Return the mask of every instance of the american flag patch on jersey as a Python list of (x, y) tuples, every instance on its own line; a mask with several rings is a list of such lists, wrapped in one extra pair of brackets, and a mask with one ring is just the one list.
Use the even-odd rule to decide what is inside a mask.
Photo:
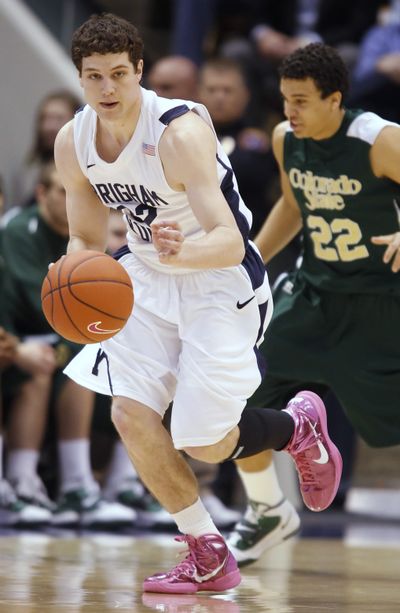
[(155, 145), (148, 144), (143, 142), (142, 145), (142, 149), (144, 153), (151, 156), (155, 156), (156, 155), (155, 150)]

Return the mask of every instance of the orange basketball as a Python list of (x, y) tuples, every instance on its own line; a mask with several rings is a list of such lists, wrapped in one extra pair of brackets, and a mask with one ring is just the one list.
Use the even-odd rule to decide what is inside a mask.
[(71, 341), (83, 344), (93, 343), (108, 339), (118, 333), (124, 326), (132, 310), (134, 299), (132, 283), (129, 276), (120, 263), (105, 253), (89, 250), (85, 250), (63, 256), (50, 268), (43, 282), (41, 294), (42, 308), (48, 322), (57, 333)]

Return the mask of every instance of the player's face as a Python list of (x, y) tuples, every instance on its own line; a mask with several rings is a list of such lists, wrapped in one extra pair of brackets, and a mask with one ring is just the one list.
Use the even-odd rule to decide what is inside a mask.
[(330, 137), (337, 130), (337, 123), (342, 111), (340, 106), (341, 98), (340, 92), (335, 92), (323, 99), (320, 91), (316, 88), (314, 80), (309, 77), (303, 80), (295, 79), (282, 79), (280, 86), (284, 104), (284, 113), (289, 122), (294, 134), (298, 138), (311, 138), (318, 140)]
[(54, 142), (58, 132), (65, 123), (72, 119), (74, 114), (72, 109), (68, 103), (64, 100), (55, 98), (55, 99), (48, 100), (41, 110), (39, 121), (39, 131), (42, 148), (47, 151), (53, 151), (54, 146)]
[(36, 192), (37, 198), (42, 215), (50, 226), (57, 232), (64, 236), (68, 236), (68, 221), (66, 207), (66, 195), (65, 190), (59, 178), (56, 169), (51, 174), (49, 186), (38, 185)]
[(143, 61), (139, 61), (137, 73), (130, 60), (127, 52), (101, 55), (97, 53), (83, 58), (80, 80), (87, 103), (93, 108), (101, 119), (112, 121), (121, 119), (133, 109), (140, 102), (140, 82), (142, 75)]

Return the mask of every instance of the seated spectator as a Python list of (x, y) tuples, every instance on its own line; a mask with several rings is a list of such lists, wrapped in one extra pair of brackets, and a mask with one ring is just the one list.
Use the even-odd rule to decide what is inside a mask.
[(35, 202), (35, 189), (42, 165), (54, 160), (53, 150), (56, 136), (61, 127), (71, 119), (82, 103), (74, 94), (64, 89), (47, 94), (40, 103), (37, 111), (34, 125), (33, 142), (23, 167), (18, 169), (13, 185), (14, 199), (13, 204), (22, 207)]
[[(3, 371), (13, 364), (31, 373), (36, 373), (49, 376), (53, 369), (52, 354), (40, 345), (33, 343), (23, 343), (14, 335), (10, 332), (5, 330), (4, 326), (11, 328), (5, 314), (4, 287), (3, 283), (5, 271), (0, 244), (0, 385), (2, 381)], [(4, 444), (2, 399), (0, 395), (0, 526), (31, 525), (46, 523), (50, 517), (49, 511), (33, 504), (27, 504), (18, 498), (10, 483), (4, 479), (3, 462), (3, 450)], [(3, 195), (2, 184), (0, 180), (0, 217), (3, 210)]]
[[(7, 477), (20, 499), (46, 508), (53, 513), (52, 522), (57, 525), (80, 523), (87, 525), (110, 523), (131, 523), (135, 516), (133, 511), (117, 503), (108, 503), (101, 499), (99, 486), (92, 475), (89, 438), (94, 399), (93, 393), (69, 380), (62, 372), (63, 366), (79, 347), (61, 338), (49, 327), (41, 308), (41, 286), (50, 262), (54, 262), (66, 252), (68, 237), (68, 225), (66, 213), (65, 191), (59, 179), (53, 162), (48, 162), (41, 170), (36, 192), (37, 203), (17, 214), (2, 231), (3, 252), (6, 268), (6, 314), (17, 334), (23, 339), (33, 339), (47, 347), (54, 371), (51, 375), (31, 375), (20, 369), (9, 369), (4, 387), (8, 417), (7, 438)], [(47, 422), (48, 406), (54, 407), (57, 419), (57, 444), (59, 471), (59, 497), (57, 506), (50, 500), (38, 472), (38, 463)]]

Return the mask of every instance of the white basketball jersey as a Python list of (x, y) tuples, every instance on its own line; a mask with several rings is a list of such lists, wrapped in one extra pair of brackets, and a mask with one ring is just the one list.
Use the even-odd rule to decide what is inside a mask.
[[(150, 225), (156, 218), (161, 221), (174, 221), (180, 224), (184, 235), (192, 239), (200, 238), (204, 233), (191, 208), (186, 193), (173, 190), (166, 181), (158, 149), (160, 139), (168, 124), (175, 118), (191, 110), (201, 116), (214, 131), (208, 111), (203, 105), (183, 100), (171, 100), (157, 96), (154, 92), (141, 88), (142, 104), (138, 124), (130, 141), (114, 162), (108, 163), (99, 156), (96, 149), (96, 136), (97, 116), (94, 110), (87, 105), (76, 114), (74, 121), (74, 137), (77, 156), (82, 172), (89, 180), (100, 200), (107, 206), (123, 211), (128, 227), (128, 244), (131, 251), (153, 268), (168, 273), (192, 272), (194, 271), (160, 264), (157, 253), (152, 243)], [(218, 141), (216, 163), (221, 189), (231, 209), (246, 244), (253, 216), (240, 197), (236, 180), (229, 161)]]

